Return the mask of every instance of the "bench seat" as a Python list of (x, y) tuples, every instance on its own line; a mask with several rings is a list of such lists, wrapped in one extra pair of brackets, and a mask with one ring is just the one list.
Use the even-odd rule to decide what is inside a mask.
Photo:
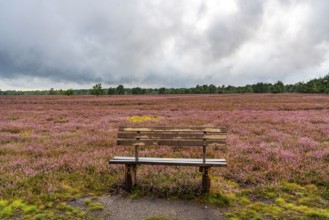
[(163, 165), (184, 166), (200, 166), (209, 167), (207, 166), (223, 167), (227, 166), (226, 160), (224, 159), (206, 159), (206, 163), (203, 163), (203, 159), (185, 158), (166, 158), (144, 157), (138, 157), (138, 161), (137, 162), (135, 157), (126, 157), (116, 156), (108, 162), (111, 164), (138, 164), (159, 165)]
[[(211, 179), (210, 176), (212, 167), (227, 167), (226, 159), (206, 159), (206, 147), (226, 147), (227, 129), (222, 127), (119, 127), (117, 137), (117, 146), (134, 146), (134, 157), (120, 156), (116, 156), (108, 162), (111, 164), (121, 164), (125, 165), (124, 175), (125, 181), (125, 190), (130, 193), (137, 182), (137, 169), (138, 165), (153, 165), (186, 166), (194, 166), (199, 167), (199, 171), (202, 172), (202, 192), (206, 193), (210, 192)], [(148, 157), (139, 157), (139, 148), (149, 147), (148, 146), (157, 147), (155, 148), (168, 147), (202, 147), (202, 158), (170, 158)]]

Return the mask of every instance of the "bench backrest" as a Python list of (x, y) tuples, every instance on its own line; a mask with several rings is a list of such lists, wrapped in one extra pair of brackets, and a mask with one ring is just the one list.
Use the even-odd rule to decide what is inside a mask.
[(226, 129), (221, 127), (212, 128), (202, 127), (139, 127), (120, 127), (118, 133), (117, 145), (121, 145), (128, 146), (133, 145), (148, 146), (152, 145), (159, 146), (219, 146), (224, 146), (226, 142), (226, 135), (227, 137)]

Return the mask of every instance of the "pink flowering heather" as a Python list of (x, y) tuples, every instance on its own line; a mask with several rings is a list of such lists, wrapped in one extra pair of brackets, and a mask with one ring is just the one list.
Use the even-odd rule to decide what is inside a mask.
[(310, 138), (306, 137), (302, 137), (298, 139), (298, 143), (302, 149), (304, 149), (306, 151), (312, 150), (316, 148), (317, 145), (319, 145), (319, 143)]
[[(213, 158), (227, 158), (228, 168), (212, 168), (212, 175), (247, 186), (275, 184), (280, 181), (290, 181), (304, 184), (311, 183), (322, 185), (329, 183), (329, 95), (277, 94), (253, 94), (229, 95), (171, 95), (127, 96), (0, 96), (0, 197), (7, 197), (13, 195), (25, 196), (25, 187), (34, 182), (36, 190), (47, 193), (62, 189), (67, 184), (81, 191), (96, 191), (106, 192), (112, 189), (117, 189), (123, 180), (123, 165), (108, 165), (108, 159), (117, 156), (132, 155), (134, 150), (130, 147), (116, 146), (117, 127), (122, 126), (223, 126), (228, 128), (227, 146), (223, 148), (209, 148), (207, 156)], [(143, 190), (151, 190), (162, 195), (175, 192), (194, 191), (200, 186), (200, 176), (196, 167), (139, 166), (138, 179)], [(201, 148), (144, 147), (140, 152), (141, 156), (178, 157), (201, 157)], [(132, 116), (146, 116), (156, 116), (158, 120), (148, 120), (137, 122), (128, 119)]]

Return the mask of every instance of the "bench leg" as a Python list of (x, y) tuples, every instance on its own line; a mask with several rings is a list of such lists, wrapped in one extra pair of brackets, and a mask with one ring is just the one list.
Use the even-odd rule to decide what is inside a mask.
[(200, 167), (200, 171), (202, 172), (202, 192), (205, 193), (209, 193), (211, 184), (210, 173), (211, 168), (209, 167)]
[(127, 192), (131, 192), (133, 187), (136, 185), (136, 173), (137, 167), (136, 165), (126, 164), (125, 167), (125, 189)]

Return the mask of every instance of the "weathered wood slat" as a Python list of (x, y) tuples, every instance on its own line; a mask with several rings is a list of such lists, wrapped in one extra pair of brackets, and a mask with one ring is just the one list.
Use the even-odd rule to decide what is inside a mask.
[(137, 163), (135, 160), (135, 157), (127, 157), (127, 159), (117, 159), (115, 158), (109, 161), (110, 164), (138, 164), (159, 165), (163, 165), (184, 166), (213, 166), (222, 167), (227, 166), (227, 165), (226, 161), (222, 161), (225, 159), (219, 159), (216, 161), (214, 160), (210, 161), (206, 160), (205, 164), (204, 162), (203, 164), (202, 159), (194, 159), (190, 160), (185, 158), (165, 158), (167, 159), (161, 158), (150, 158), (140, 157)]
[[(139, 157), (139, 161), (142, 160), (160, 160), (169, 161), (174, 159), (176, 160), (178, 159), (186, 161), (197, 162), (202, 161), (202, 159), (196, 158), (168, 158), (150, 157)], [(117, 160), (128, 160), (135, 157), (121, 156), (116, 156), (112, 159)], [(207, 158), (206, 161), (213, 162), (213, 161), (217, 162), (219, 161), (226, 162), (226, 160), (222, 158), (223, 159), (219, 159)]]
[(155, 161), (157, 162), (151, 161), (144, 161), (136, 163), (135, 161), (110, 161), (110, 164), (134, 164), (153, 165), (161, 165), (184, 166), (196, 166), (215, 167), (226, 167), (227, 165), (227, 164), (222, 162), (218, 163), (210, 162), (206, 162), (204, 165), (202, 162), (196, 163), (198, 162), (187, 163), (189, 162), (183, 163), (179, 163), (163, 161)]
[(218, 165), (223, 166), (227, 165), (227, 163), (222, 161), (219, 162), (215, 161), (207, 161), (204, 163), (201, 161), (186, 161), (162, 160), (142, 160), (137, 162), (133, 159), (131, 160), (112, 160), (111, 159), (110, 164), (156, 164), (154, 165), (159, 164), (163, 165), (164, 164), (182, 165), (189, 165), (187, 164), (194, 165)]
[(199, 140), (180, 140), (166, 139), (160, 140), (162, 139), (157, 140), (147, 139), (149, 140), (145, 140), (125, 139), (118, 139), (117, 141), (117, 145), (123, 145), (128, 146), (137, 144), (141, 145), (150, 146), (154, 145), (155, 146), (203, 146), (204, 143), (207, 146), (211, 145), (212, 146), (225, 146), (226, 141), (224, 140), (205, 140), (207, 141)]
[(135, 132), (131, 133), (132, 132), (119, 132), (118, 134), (118, 138), (122, 138), (137, 139), (137, 138), (142, 139), (208, 139), (225, 140), (227, 136), (226, 133), (208, 134), (198, 133), (200, 134), (183, 133), (177, 134), (179, 133), (154, 133), (150, 132), (144, 133), (139, 133), (139, 134)]
[(161, 132), (165, 131), (176, 132), (196, 132), (200, 131), (207, 132), (226, 132), (226, 129), (221, 127), (216, 128), (198, 127), (148, 127), (150, 128), (142, 127), (119, 127), (119, 131), (129, 131), (134, 132), (132, 131), (139, 132)]

